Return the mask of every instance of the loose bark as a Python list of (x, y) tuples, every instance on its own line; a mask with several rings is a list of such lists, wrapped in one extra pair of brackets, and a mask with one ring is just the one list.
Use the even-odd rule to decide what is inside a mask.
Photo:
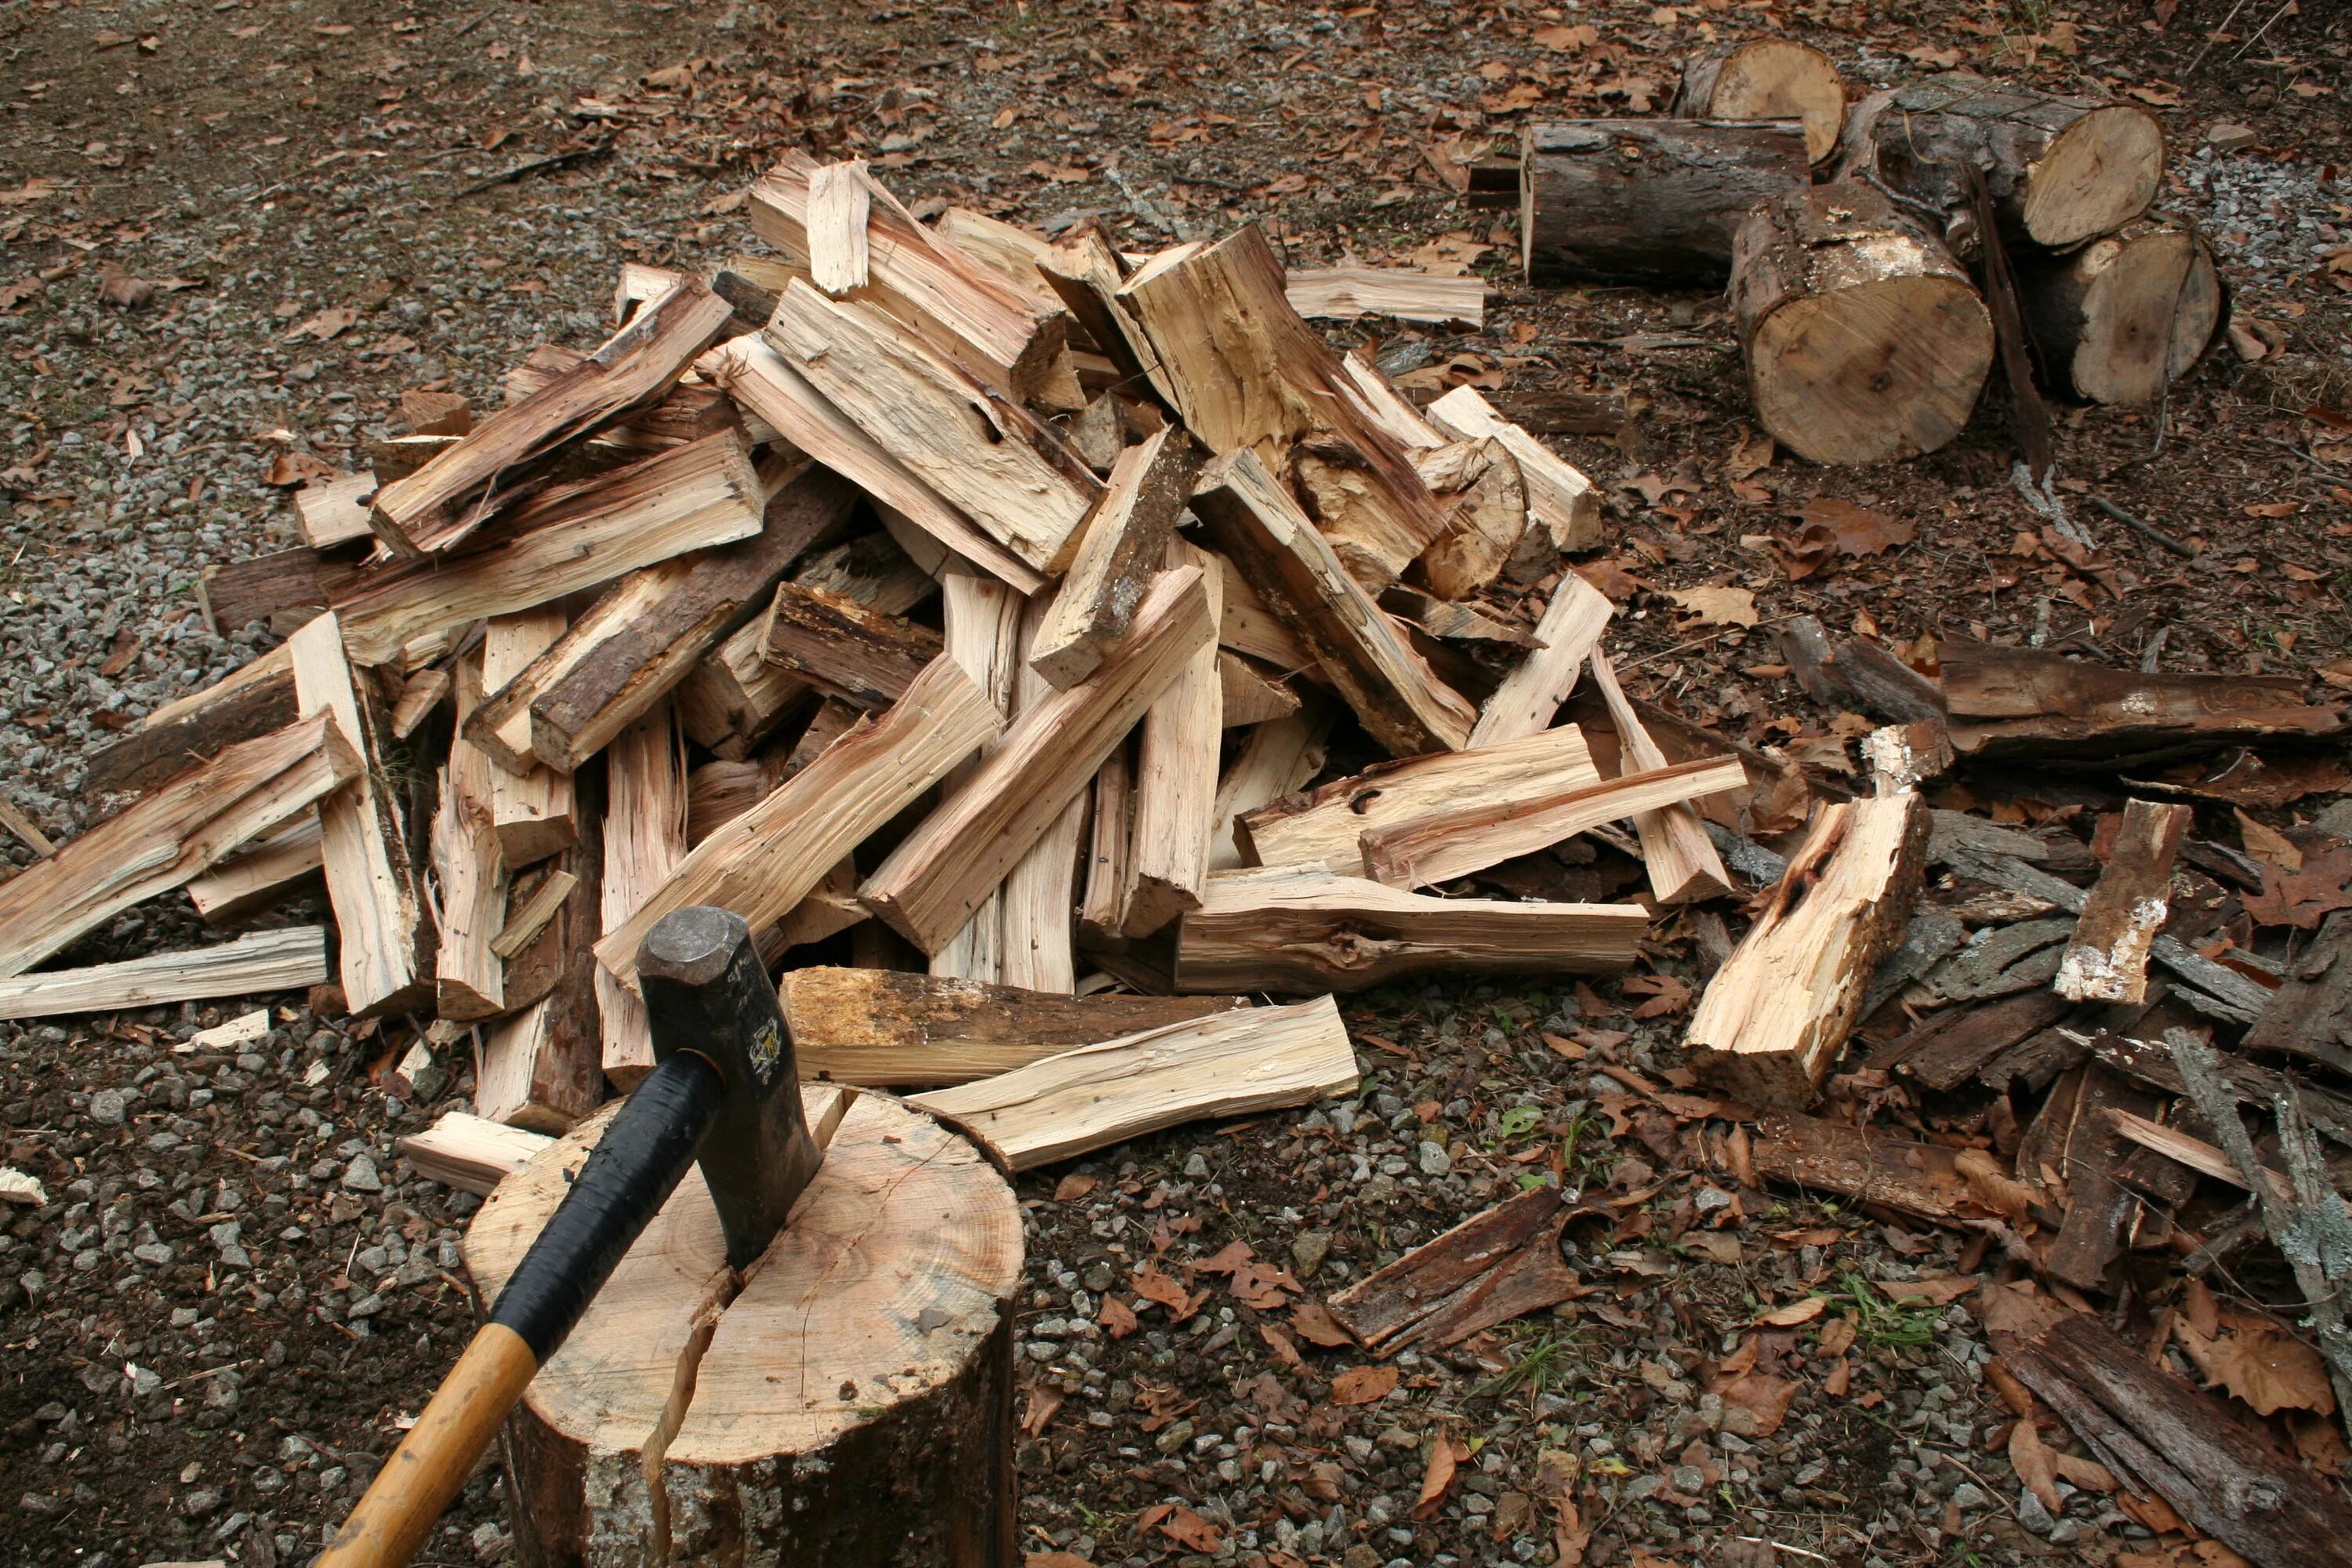
[(674, 910), (701, 903), (732, 909), (759, 931), (785, 916), (843, 857), (1001, 731), (995, 710), (952, 660), (941, 658), (879, 719), (863, 719), (820, 757), (756, 806), (695, 847), (632, 916), (597, 944), (597, 957), (623, 983), (634, 982), (637, 948), (655, 922)]
[(2054, 380), (2077, 396), (2106, 405), (2138, 405), (2155, 401), (2194, 365), (2213, 336), (2221, 316), (2221, 288), (2210, 248), (2192, 224), (2184, 219), (2148, 218), (2063, 255), (2018, 257), (2023, 317)]
[(1105, 491), (1086, 524), (1070, 565), (1028, 652), (1030, 662), (1053, 688), (1065, 690), (1091, 674), (1128, 629), (1151, 575), (1160, 569), (1200, 465), (1199, 455), (1184, 433), (1171, 426), (1137, 446), (1123, 449), (1113, 466)]
[(1467, 742), (1471, 751), (1486, 748), (1541, 731), (1551, 724), (1559, 708), (1574, 689), (1578, 676), (1614, 614), (1612, 601), (1574, 572), (1563, 572), (1535, 632), (1540, 646), (1526, 655), (1484, 705)]
[(1361, 859), (1375, 880), (1402, 889), (1433, 886), (1543, 848), (1595, 826), (1712, 794), (1746, 788), (1746, 773), (1738, 759), (1727, 755), (1621, 775), (1618, 779), (1580, 784), (1546, 779), (1523, 791), (1458, 795), (1440, 810), (1360, 833)]
[(335, 596), (352, 658), (362, 664), (391, 664), (409, 646), (478, 620), (549, 605), (673, 555), (749, 538), (761, 531), (765, 496), (741, 433), (727, 433), (670, 449), (637, 463), (541, 493), (498, 526), (497, 538), (448, 561), (402, 562), (364, 571)]
[(1046, 699), (1020, 717), (992, 752), (887, 858), (860, 890), (860, 897), (877, 916), (927, 953), (937, 952), (1063, 813), (1138, 718), (1179, 678), (1196, 652), (1212, 645), (1214, 622), (1199, 572), (1189, 568), (1162, 574), (1148, 595), (1118, 656), (1078, 686)]
[(1810, 697), (1830, 708), (1855, 708), (1885, 722), (1941, 721), (1945, 711), (1943, 691), (1875, 643), (1861, 637), (1833, 644), (1817, 618), (1799, 615), (1777, 630), (1778, 646), (1794, 678)]
[(1200, 998), (1055, 995), (967, 980), (864, 969), (815, 966), (790, 971), (783, 975), (779, 995), (803, 1077), (879, 1087), (957, 1084), (1018, 1068), (1076, 1047), (1093, 1045), (1248, 1005), (1242, 995)]
[(1789, 39), (1759, 38), (1710, 50), (1686, 58), (1672, 109), (1676, 115), (1701, 121), (1747, 121), (1792, 119), (1802, 122), (1808, 162), (1818, 164), (1835, 152), (1845, 118), (1844, 84), (1833, 62), (1819, 50)]
[(1939, 1091), (1949, 1091), (1969, 1081), (2004, 1053), (2066, 1016), (2072, 1009), (2064, 999), (2037, 985), (1983, 1006), (1954, 1008), (1932, 1016), (1927, 1022), (1872, 1055), (1870, 1065), (1901, 1073)]
[(1791, 120), (1743, 122), (1714, 121), (1604, 120), (1532, 124), (1522, 150), (1520, 223), (1523, 263), (1529, 282), (1548, 286), (1599, 281), (1719, 285), (1732, 273), (1735, 237), (1750, 209), (1805, 186), (1810, 180), (1805, 128)]
[(1459, 748), (1466, 742), (1476, 715), (1467, 701), (1442, 683), (1345, 568), (1318, 529), (1298, 510), (1253, 452), (1245, 450), (1211, 464), (1199, 479), (1192, 500), (1209, 538), (1307, 648), (1376, 741), (1398, 756)]
[(1135, 272), (1118, 289), (1118, 302), (1150, 344), (1166, 394), (1190, 430), (1223, 459), (1250, 449), (1269, 464), (1288, 465), (1300, 493), (1317, 500), (1316, 525), (1350, 573), (1374, 588), (1387, 585), (1446, 530), (1447, 519), (1402, 448), (1357, 410), (1339, 356), (1283, 299), (1281, 266), (1259, 228), (1248, 226), (1213, 245), (1187, 244), (1162, 252)]
[(951, 1115), (997, 1148), (1016, 1171), (1053, 1163), (1186, 1121), (1307, 1104), (1355, 1089), (1359, 1082), (1354, 1053), (1331, 997), (1295, 1005), (1222, 1011), (1054, 1055), (1012, 1071), (916, 1097), (909, 1103)]
[[(919, 1110), (869, 1095), (850, 1107), (788, 1226), (738, 1292), (699, 1171), (691, 1171), (530, 1385), (509, 1426), (507, 1488), (515, 1503), (517, 1560), (531, 1568), (694, 1561), (821, 1562), (856, 1568), (916, 1562), (1014, 1568), (1012, 1296), (1021, 1277), (1022, 1218), (1009, 1183), (976, 1149)], [(494, 1300), (605, 1125), (600, 1119), (551, 1146), (497, 1189), (467, 1232), (466, 1267), (481, 1299)]]
[(2195, 1178), (2170, 1163), (2137, 1152), (2105, 1114), (2111, 1110), (2148, 1117), (2162, 1108), (2163, 1100), (2095, 1063), (2083, 1078), (2065, 1138), (2056, 1151), (2067, 1201), (2064, 1219), (2044, 1254), (2044, 1266), (2053, 1278), (2084, 1290), (2105, 1289), (2108, 1273), (2139, 1215), (2143, 1193), (2170, 1206), (2185, 1202), (2195, 1187)]
[(186, 1001), (300, 990), (329, 978), (324, 928), (300, 927), (250, 933), (214, 946), (75, 969), (49, 971), (0, 980), (0, 1019), (23, 1019), (71, 1014), (124, 1011)]
[(1844, 171), (1866, 174), (1916, 202), (1946, 213), (1960, 212), (1968, 204), (1960, 166), (1972, 163), (1982, 172), (2005, 231), (2055, 250), (2118, 229), (2145, 210), (2158, 188), (2164, 156), (2163, 134), (2154, 116), (2137, 106), (2053, 95), (1950, 71), (1873, 95), (1853, 108), (1843, 132)]
[(2195, 815), (2191, 806), (2133, 800), (2127, 805), (2100, 878), (2086, 898), (2053, 984), (2056, 990), (2070, 1000), (2138, 1003), (2146, 996), (2148, 952), (2168, 916), (2172, 866)]
[(2042, 650), (2002, 647), (1963, 641), (1947, 643), (1941, 651), (1942, 682), (1950, 710), (1952, 744), (1960, 756), (1988, 759), (2017, 755), (2136, 761), (2267, 739), (2326, 736), (2341, 729), (2341, 712), (2303, 701), (2303, 683), (2292, 678), (2147, 673), (2117, 669)]
[(1176, 987), (1184, 992), (1353, 992), (1422, 973), (1594, 974), (1618, 973), (1633, 962), (1650, 921), (1640, 904), (1601, 905), (1435, 898), (1308, 866), (1218, 872), (1204, 884), (1202, 907), (1181, 918), (1176, 946)]
[(1938, 449), (1964, 426), (1990, 373), (1995, 344), (1991, 319), (1967, 274), (1933, 236), (1873, 190), (1858, 184), (1801, 190), (1757, 208), (1739, 227), (1732, 257), (1730, 295), (1748, 367), (1750, 398), (1761, 425), (1783, 444), (1817, 463), (1864, 464), (1895, 460)]
[(1874, 1128), (1781, 1110), (1761, 1116), (1752, 1141), (1752, 1165), (1758, 1176), (1843, 1197), (1864, 1206), (1884, 1208), (1931, 1223), (1957, 1226), (1995, 1215), (1973, 1201), (1967, 1181), (1958, 1173), (1955, 1151), (1944, 1145), (1890, 1136)]
[(1706, 1080), (1755, 1104), (1799, 1106), (1811, 1102), (1842, 1051), (1876, 964), (1899, 943), (1921, 880), (1927, 823), (1926, 804), (1913, 795), (1827, 805), (1756, 923), (1703, 994), (1686, 1033), (1696, 1071)]
[(358, 1017), (412, 1009), (432, 995), (434, 928), (410, 854), (405, 805), (385, 778), (383, 757), (389, 740), (372, 682), (357, 679), (345, 653), (339, 617), (331, 612), (308, 624), (289, 641), (299, 705), (305, 717), (326, 715), (362, 763), (350, 786), (320, 801), (323, 863), (329, 897), (339, 927), (341, 979), (348, 1009)]
[(2320, 1063), (2352, 1077), (2352, 912), (2339, 911), (2327, 915), (2315, 940), (2290, 967), (2243, 1040), (2245, 1049), (2277, 1052)]
[(268, 623), (273, 630), (285, 632), (330, 602), (334, 589), (351, 581), (351, 568), (322, 563), (314, 549), (299, 546), (232, 563), (207, 564), (198, 577), (198, 605), (208, 627), (222, 637), (255, 622)]
[(1535, 1187), (1441, 1234), (1331, 1297), (1330, 1309), (1359, 1342), (1382, 1359), (1416, 1344), (1440, 1349), (1522, 1313), (1559, 1303), (1578, 1293), (1579, 1281), (1560, 1258), (1560, 1236), (1570, 1215), (1558, 1188)]
[(1497, 744), (1455, 752), (1436, 752), (1384, 763), (1241, 815), (1236, 826), (1240, 842), (1255, 864), (1271, 866), (1323, 865), (1344, 877), (1366, 874), (1360, 838), (1444, 808), (1464, 797), (1512, 795), (1532, 789), (1576, 787), (1601, 783), (1580, 730), (1570, 724)]
[(513, 473), (565, 440), (667, 392), (728, 320), (731, 308), (695, 278), (686, 277), (577, 366), (488, 420), (410, 476), (382, 487), (374, 500), (371, 522), (379, 539), (397, 552), (413, 555), (446, 551), (476, 531), (494, 510), (500, 485), (512, 485)]

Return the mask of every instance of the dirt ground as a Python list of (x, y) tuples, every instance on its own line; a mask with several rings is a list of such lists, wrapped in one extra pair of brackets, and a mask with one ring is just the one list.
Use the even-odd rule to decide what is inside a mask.
[[(2352, 685), (2343, 595), (2352, 559), (2352, 20), (2323, 0), (1858, 5), (1033, 3), (882, 6), (620, 4), (103, 5), (16, 0), (0, 8), (0, 784), (55, 838), (85, 823), (81, 759), (110, 729), (251, 657), (267, 634), (211, 635), (194, 609), (201, 566), (296, 542), (280, 482), (385, 433), (403, 388), (446, 385), (494, 405), (499, 374), (538, 342), (594, 342), (622, 260), (703, 267), (752, 243), (740, 206), (748, 178), (785, 148), (866, 156), (909, 204), (955, 202), (1052, 230), (1098, 213), (1139, 249), (1262, 222), (1293, 261), (1460, 263), (1494, 279), (1484, 332), (1334, 327), (1422, 386), (1621, 389), (1634, 416), (1621, 434), (1554, 441), (1609, 490), (1613, 546), (1588, 566), (1622, 603), (1611, 644), (1633, 689), (1747, 742), (1783, 747), (1832, 791), (1853, 766), (1845, 735), (1780, 672), (1770, 626), (1802, 613), (1911, 648), (1941, 635), (2028, 637), (2116, 660)], [(2151, 1531), (2090, 1492), (2053, 1519), (1990, 1451), (1981, 1330), (1935, 1287), (1966, 1264), (1952, 1239), (1721, 1178), (1654, 1090), (1675, 1084), (1694, 933), (1667, 921), (1630, 984), (1396, 987), (1348, 1000), (1365, 1088), (1344, 1105), (1161, 1135), (1023, 1182), (1034, 1236), (1023, 1304), (1024, 1546), (1091, 1563), (1411, 1563), (1772, 1562), (1906, 1564), (2147, 1554)], [(275, 998), (268, 1037), (225, 1051), (173, 1047), (250, 1004), (0, 1026), (0, 1138), (49, 1196), (0, 1229), (0, 1559), (82, 1568), (219, 1558), (254, 1568), (309, 1561), (457, 1350), (473, 1317), (454, 1244), (473, 1201), (414, 1179), (391, 1142), (466, 1099), (466, 1064), (388, 1079), (392, 1038)], [(1509, 157), (1528, 119), (1662, 110), (1684, 53), (1759, 30), (1807, 38), (1867, 86), (1958, 66), (2050, 88), (2128, 95), (2160, 115), (2173, 153), (2167, 203), (2207, 226), (2231, 288), (2234, 328), (2159, 410), (2061, 409), (2058, 494), (2098, 546), (2069, 554), (2013, 487), (2005, 392), (1946, 450), (1899, 468), (1835, 470), (1759, 458), (1722, 300), (1625, 289), (1534, 293), (1511, 268), (1512, 215), (1470, 209), (1445, 181), (1482, 156)], [(1400, 1356), (1392, 1392), (1339, 1378), (1362, 1357), (1316, 1345), (1308, 1302), (1549, 1169), (1614, 1215), (1577, 1260), (1590, 1294), (1443, 1356)], [(1775, 547), (1818, 497), (1916, 520), (1915, 543), (1799, 578)], [(493, 1565), (511, 1553), (494, 1474), (480, 1475), (418, 1561)], [(204, 939), (178, 898), (121, 918), (68, 955), (90, 963)], [(1157, 1306), (1122, 1334), (1102, 1310), (1145, 1258), (1211, 1295), (1178, 1326)], [(1762, 1304), (1811, 1289), (1839, 1302), (1852, 1355), (1796, 1327), (1746, 1336)], [(1538, 868), (1552, 896), (1614, 897), (1636, 868), (1609, 853)], [(1759, 625), (1709, 622), (1667, 595), (1707, 585), (1749, 589)], [(2179, 556), (2083, 503), (2094, 492), (2187, 543)], [(1793, 1400), (1743, 1403), (1739, 1355)], [(1572, 1531), (1544, 1502), (1566, 1474), (1584, 1508)], [(1236, 1241), (1292, 1279), (1236, 1281)], [(1451, 1487), (1420, 1502), (1440, 1448), (1459, 1463)], [(2250, 150), (2214, 151), (2220, 123), (2252, 127)]]

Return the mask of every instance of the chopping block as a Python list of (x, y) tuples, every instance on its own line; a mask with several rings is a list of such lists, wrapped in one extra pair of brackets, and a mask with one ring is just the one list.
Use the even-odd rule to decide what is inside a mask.
[[(894, 1098), (867, 1091), (848, 1108), (818, 1171), (765, 1253), (736, 1281), (703, 1173), (690, 1171), (621, 1262), (562, 1348), (541, 1368), (501, 1434), (508, 1500), (520, 1568), (781, 1562), (797, 1568), (877, 1568), (885, 1563), (1014, 1568), (1013, 1306), (1023, 1264), (1023, 1221), (1007, 1173), (950, 1125)], [(487, 1198), (463, 1242), (464, 1263), (481, 1300), (494, 1300), (612, 1119), (611, 1105), (550, 1145)]]

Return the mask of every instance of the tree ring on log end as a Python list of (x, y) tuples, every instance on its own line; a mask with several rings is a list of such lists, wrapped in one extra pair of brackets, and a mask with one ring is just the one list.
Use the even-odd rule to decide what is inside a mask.
[(1818, 164), (1836, 149), (1845, 116), (1845, 94), (1840, 73), (1828, 57), (1811, 47), (1786, 39), (1759, 39), (1737, 47), (1714, 70), (1702, 118), (1734, 121), (1801, 120), (1810, 163)]
[[(2019, 194), (2019, 216), (2028, 235), (2042, 245), (2062, 248), (2115, 230), (2145, 210), (2156, 196), (2164, 162), (2163, 131), (2154, 117), (2131, 105), (2111, 104), (2089, 110), (2060, 132), (2027, 173)], [(2117, 178), (2117, 170), (2129, 171), (2129, 178)]]
[(1804, 458), (1822, 463), (1864, 464), (1898, 460), (1936, 450), (1965, 426), (1990, 368), (1995, 344), (1990, 319), (1979, 297), (1963, 279), (1931, 273), (1886, 276), (1785, 301), (1756, 326), (1749, 351), (1751, 392), (1759, 418), (1769, 431)]

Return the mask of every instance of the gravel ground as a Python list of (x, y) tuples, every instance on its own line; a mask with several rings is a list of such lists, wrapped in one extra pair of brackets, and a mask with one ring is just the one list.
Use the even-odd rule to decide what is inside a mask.
[[(1042, 226), (1099, 211), (1145, 247), (1261, 218), (1297, 260), (1404, 258), (1443, 235), (1475, 249), (1493, 224), (1427, 182), (1428, 153), (1507, 153), (1525, 112), (1603, 112), (1663, 100), (1673, 58), (1746, 13), (1649, 5), (1351, 8), (1034, 3), (886, 10), (629, 4), (45, 5), (0, 5), (9, 69), (0, 188), (0, 784), (55, 838), (90, 820), (82, 763), (108, 731), (266, 647), (262, 626), (215, 636), (196, 609), (201, 566), (295, 543), (283, 482), (388, 433), (400, 390), (446, 384), (490, 405), (500, 373), (540, 341), (594, 342), (622, 260), (704, 266), (748, 242), (733, 197), (784, 146), (865, 153), (908, 199), (952, 198)], [(1583, 1563), (1771, 1562), (1762, 1541), (1852, 1565), (2109, 1558), (2149, 1533), (2089, 1492), (2051, 1519), (1989, 1447), (1980, 1333), (1959, 1304), (1895, 1307), (1902, 1282), (1956, 1271), (1955, 1241), (1737, 1183), (1643, 1088), (1675, 1082), (1675, 1015), (1617, 984), (1526, 991), (1459, 984), (1370, 994), (1347, 1009), (1369, 1076), (1356, 1100), (1236, 1129), (1188, 1128), (1024, 1181), (1033, 1232), (1023, 1331), (1027, 1544), (1101, 1563), (1497, 1563), (1554, 1561), (1561, 1492), (1580, 1498)], [(2129, 535), (2105, 542), (2158, 614), (2078, 616), (2063, 570), (2002, 553), (2032, 520), (2008, 489), (2006, 422), (1995, 413), (1944, 454), (1895, 471), (1766, 470), (1764, 510), (1724, 493), (1722, 463), (1746, 431), (1720, 301), (1603, 290), (1537, 298), (1505, 277), (1486, 335), (1383, 331), (1393, 363), (1631, 390), (1643, 418), (1623, 439), (1560, 444), (1615, 492), (1624, 568), (1661, 586), (1751, 581), (1767, 613), (1865, 614), (1904, 638), (1943, 626), (2084, 636), (2126, 658), (2161, 624), (2179, 668), (2313, 669), (2347, 651), (2335, 591), (2268, 570), (2284, 559), (2343, 572), (2347, 499), (2294, 410), (2345, 395), (2347, 296), (2320, 270), (2344, 240), (2346, 20), (2321, 5), (2276, 22), (2262, 50), (2185, 69), (2219, 0), (2183, 0), (2168, 31), (2144, 28), (2141, 5), (1807, 8), (1790, 23), (1873, 83), (1956, 49), (1978, 68), (2151, 94), (2179, 150), (2173, 200), (2213, 231), (2242, 316), (2269, 327), (2259, 364), (2220, 350), (2172, 399), (2162, 440), (2137, 412), (2069, 416), (2063, 470), (2204, 544), (2186, 568)], [(452, 1248), (472, 1201), (412, 1177), (390, 1145), (470, 1090), (462, 1061), (410, 1084), (387, 1075), (394, 1042), (286, 999), (239, 1055), (172, 1048), (252, 1003), (0, 1027), (5, 1158), (48, 1187), (0, 1233), (0, 1561), (94, 1568), (225, 1556), (247, 1568), (306, 1562), (462, 1342), (472, 1311)], [(1582, 1298), (1443, 1356), (1402, 1356), (1393, 1392), (1340, 1404), (1331, 1381), (1362, 1358), (1313, 1343), (1297, 1309), (1493, 1202), (1548, 1164), (1615, 1219), (1579, 1229)], [(1786, 680), (1753, 673), (1763, 633), (1701, 648), (1654, 601), (1620, 623), (1635, 684), (1758, 742), (1786, 714), (1822, 722)], [(1943, 519), (1895, 582), (1783, 584), (1734, 542), (1817, 492)], [(419, 1561), (493, 1565), (509, 1555), (495, 1476), (478, 1476)], [(128, 913), (66, 956), (91, 963), (209, 939), (179, 900)], [(1123, 1322), (1146, 1261), (1202, 1299), (1180, 1322), (1157, 1305)], [(1612, 897), (1633, 868), (1606, 853), (1549, 873)], [(1813, 1324), (1752, 1331), (1759, 1312), (1816, 1291), (1836, 1306)], [(1660, 931), (1654, 976), (1694, 978), (1687, 931)], [(1714, 348), (1647, 353), (1601, 345), (1642, 331), (1708, 337)], [(2072, 16), (2087, 42), (2077, 56), (2014, 42)], [(2260, 152), (2204, 150), (2207, 124), (2253, 123)], [(1440, 1501), (1415, 1506), (1439, 1443), (1461, 1466)], [(1540, 28), (1596, 23), (1582, 55), (1536, 43)], [(1291, 1281), (1233, 1279), (1234, 1242)]]

